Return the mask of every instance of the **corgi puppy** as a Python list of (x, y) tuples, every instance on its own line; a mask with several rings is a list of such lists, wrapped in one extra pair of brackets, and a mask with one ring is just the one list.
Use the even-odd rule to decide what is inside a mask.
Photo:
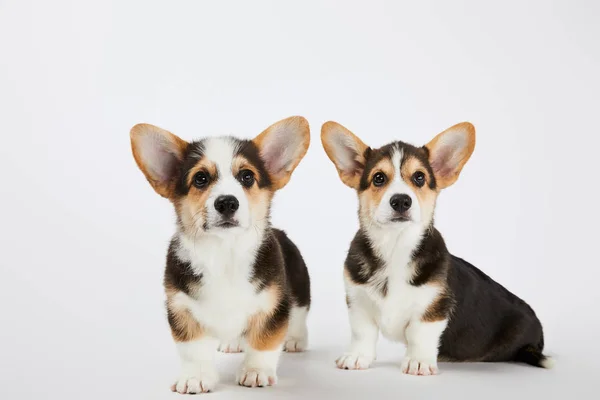
[(310, 304), (310, 284), (307, 268), (298, 249), (283, 231), (273, 228), (269, 218), (271, 202), (276, 191), (285, 186), (309, 147), (309, 125), (303, 117), (291, 117), (273, 124), (252, 140), (243, 140), (230, 137), (212, 137), (188, 143), (166, 130), (147, 124), (138, 124), (131, 129), (131, 146), (136, 163), (156, 192), (171, 201), (176, 212), (177, 228), (169, 246), (164, 277), (168, 321), (181, 361), (181, 375), (172, 387), (173, 391), (192, 394), (213, 391), (218, 380), (214, 357), (217, 349), (228, 352), (244, 350), (245, 357), (236, 379), (240, 385), (251, 387), (274, 385), (277, 379), (276, 370), (281, 350), (302, 351), (307, 347), (306, 319)]
[(518, 361), (545, 368), (551, 367), (551, 359), (542, 354), (544, 343), (541, 323), (532, 309), (523, 301), (471, 264), (449, 253), (441, 235), (434, 227), (434, 213), (437, 197), (441, 190), (453, 184), (472, 153), (475, 145), (475, 128), (469, 123), (460, 123), (441, 133), (422, 148), (398, 141), (373, 150), (345, 127), (333, 122), (326, 122), (322, 128), (322, 143), (328, 156), (335, 165), (342, 182), (358, 192), (360, 228), (351, 243), (345, 264), (344, 275), (351, 332), (351, 342), (348, 352), (337, 359), (336, 364), (340, 369), (367, 369), (375, 358), (375, 350), (380, 330), (387, 339), (404, 343), (408, 348), (401, 365), (403, 373), (414, 375), (433, 375), (438, 373), (438, 361)]

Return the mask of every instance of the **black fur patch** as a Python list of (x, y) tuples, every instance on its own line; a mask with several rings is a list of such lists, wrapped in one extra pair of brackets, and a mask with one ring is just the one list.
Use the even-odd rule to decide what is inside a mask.
[[(447, 283), (456, 305), (449, 323), (441, 338), (440, 356), (446, 359), (461, 361), (520, 361), (527, 362), (535, 358), (539, 365), (542, 355), (543, 345), (543, 333), (541, 323), (530, 306), (474, 266), (456, 256), (451, 256), (451, 267), (448, 272)], [(524, 349), (535, 349), (534, 356), (527, 360), (525, 356), (533, 352), (523, 353)]]
[(164, 278), (164, 287), (181, 291), (187, 294), (190, 294), (190, 288), (201, 283), (202, 275), (195, 274), (191, 266), (188, 262), (184, 262), (179, 259), (176, 254), (176, 249), (179, 245), (178, 241), (175, 237), (171, 242), (168, 250)]
[(203, 158), (205, 149), (202, 140), (189, 143), (183, 157), (183, 161), (181, 163), (179, 168), (176, 189), (176, 195), (183, 196), (188, 194), (190, 188), (187, 183), (187, 178), (190, 170)]
[(291, 302), (295, 305), (301, 307), (310, 306), (310, 281), (308, 271), (303, 259), (298, 249), (283, 231), (272, 228), (268, 228), (264, 241), (259, 250), (254, 265), (251, 280), (256, 286), (258, 292), (274, 283), (285, 289), (286, 293), (291, 296)]
[(352, 241), (346, 260), (346, 269), (352, 281), (357, 284), (365, 284), (369, 282), (375, 273), (383, 267), (383, 263), (376, 255), (366, 234), (361, 230), (359, 230)]
[(273, 233), (280, 245), (283, 255), (288, 286), (291, 291), (292, 299), (295, 305), (301, 307), (309, 307), (311, 302), (310, 287), (310, 280), (308, 271), (302, 256), (300, 252), (293, 242), (289, 239), (285, 232), (277, 229), (273, 229)]
[(413, 253), (413, 259), (415, 266), (415, 270), (410, 283), (415, 286), (420, 286), (435, 281), (444, 281), (449, 267), (449, 262), (450, 256), (446, 248), (445, 243), (441, 235), (435, 228), (431, 227), (426, 232), (422, 240)]

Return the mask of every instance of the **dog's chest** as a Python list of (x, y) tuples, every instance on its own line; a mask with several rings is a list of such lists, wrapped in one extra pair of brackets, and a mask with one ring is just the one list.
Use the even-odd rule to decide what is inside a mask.
[(376, 309), (376, 320), (383, 335), (389, 339), (406, 343), (405, 334), (406, 328), (411, 321), (420, 319), (425, 311), (435, 299), (439, 293), (439, 288), (429, 285), (415, 286), (410, 283), (415, 266), (411, 258), (412, 248), (408, 249), (402, 246), (398, 246), (395, 251), (390, 251), (384, 261), (385, 267), (373, 278), (371, 287), (376, 287), (380, 290), (369, 290), (369, 295)]
[(182, 248), (182, 258), (187, 256), (195, 272), (202, 275), (201, 282), (198, 289), (187, 295), (186, 304), (199, 323), (214, 336), (222, 340), (235, 339), (245, 330), (251, 317), (259, 312), (266, 311), (272, 306), (268, 291), (257, 292), (257, 288), (251, 281), (255, 256), (253, 251), (240, 252), (236, 249), (214, 243), (213, 246), (196, 246), (193, 250)]
[(375, 246), (376, 251), (380, 256), (383, 266), (372, 278), (366, 292), (374, 308), (374, 313), (376, 321), (382, 334), (389, 339), (406, 343), (405, 332), (406, 328), (411, 321), (421, 318), (423, 314), (439, 293), (439, 288), (428, 285), (415, 286), (410, 283), (415, 269), (412, 258), (413, 251), (421, 240), (422, 231), (417, 227), (407, 229), (399, 237), (388, 235), (372, 235), (371, 239)]
[(215, 336), (224, 340), (233, 339), (241, 334), (246, 328), (251, 317), (259, 312), (267, 310), (270, 306), (268, 297), (265, 292), (257, 293), (255, 286), (249, 282), (248, 277), (236, 276), (232, 277), (225, 274), (204, 276), (202, 285), (192, 299), (191, 310), (196, 319)]
[(436, 297), (438, 293), (438, 289), (434, 287), (428, 286), (415, 287), (408, 282), (404, 273), (392, 273), (387, 276), (387, 290), (384, 297), (382, 291), (370, 294), (377, 310), (376, 315), (376, 320), (381, 331), (384, 336), (389, 339), (406, 343), (405, 336), (405, 329), (412, 320), (419, 320), (425, 311)]

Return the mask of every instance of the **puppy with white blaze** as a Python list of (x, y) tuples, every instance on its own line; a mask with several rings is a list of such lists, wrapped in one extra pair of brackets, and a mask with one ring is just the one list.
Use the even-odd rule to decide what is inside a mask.
[(303, 117), (290, 117), (274, 124), (252, 140), (243, 140), (230, 137), (212, 137), (188, 143), (166, 130), (147, 124), (135, 125), (131, 131), (131, 143), (135, 161), (156, 192), (172, 202), (177, 215), (177, 230), (171, 241), (167, 256), (164, 280), (168, 321), (181, 359), (181, 375), (172, 387), (173, 391), (192, 394), (213, 391), (218, 380), (214, 357), (217, 349), (227, 352), (245, 351), (244, 360), (237, 376), (239, 385), (250, 387), (274, 385), (277, 379), (276, 371), (281, 349), (292, 352), (303, 351), (307, 345), (306, 319), (310, 304), (310, 285), (308, 272), (300, 252), (283, 231), (270, 227), (270, 207), (275, 192), (285, 186), (308, 149), (310, 140), (308, 123)]
[(471, 264), (449, 253), (442, 237), (433, 225), (436, 200), (440, 191), (454, 183), (475, 148), (475, 128), (469, 123), (460, 123), (439, 134), (425, 146), (417, 147), (398, 141), (373, 150), (347, 129), (333, 121), (323, 124), (321, 137), (325, 151), (336, 167), (342, 181), (358, 192), (360, 228), (352, 242), (345, 262), (344, 275), (351, 332), (351, 343), (347, 352), (335, 361), (340, 369), (367, 369), (375, 358), (376, 343), (380, 332), (388, 339), (404, 343), (408, 348), (401, 365), (402, 372), (413, 375), (433, 375), (438, 373), (438, 361), (518, 361), (549, 369), (552, 360), (542, 354), (544, 344), (542, 326), (533, 310), (523, 301)]

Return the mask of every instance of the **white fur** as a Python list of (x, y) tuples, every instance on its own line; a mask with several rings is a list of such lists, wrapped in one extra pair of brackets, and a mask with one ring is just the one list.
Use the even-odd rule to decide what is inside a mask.
[[(347, 353), (337, 360), (338, 367), (346, 369), (366, 369), (375, 358), (375, 349), (379, 330), (388, 339), (407, 344), (407, 357), (403, 365), (403, 372), (428, 375), (437, 373), (437, 355), (440, 337), (446, 325), (446, 321), (431, 323), (420, 322), (422, 315), (440, 293), (440, 288), (432, 285), (414, 286), (410, 284), (414, 267), (412, 263), (412, 253), (421, 240), (428, 222), (421, 219), (418, 200), (414, 193), (402, 180), (399, 173), (402, 157), (401, 151), (395, 151), (391, 157), (396, 172), (394, 180), (390, 184), (374, 216), (378, 223), (364, 227), (378, 257), (384, 262), (384, 267), (373, 277), (370, 285), (357, 285), (345, 276), (346, 291), (350, 302), (349, 313), (352, 336), (351, 344)], [(388, 198), (397, 193), (410, 195), (413, 201), (411, 209), (411, 221), (399, 222), (388, 222), (391, 208)], [(387, 279), (387, 295), (384, 297), (379, 289)]]
[[(211, 188), (210, 195), (207, 200), (207, 221), (210, 228), (209, 233), (228, 236), (232, 232), (246, 229), (251, 225), (249, 203), (245, 193), (243, 187), (232, 173), (232, 164), (236, 148), (234, 142), (227, 138), (218, 137), (216, 138), (209, 138), (204, 141), (204, 156), (209, 160), (215, 163), (218, 173), (218, 179), (215, 185)], [(214, 206), (215, 200), (221, 195), (232, 195), (238, 199), (239, 207), (235, 213), (234, 218), (240, 225), (236, 228), (217, 228), (213, 226), (220, 221), (221, 216)]]
[(181, 342), (177, 343), (177, 349), (179, 353), (181, 361), (181, 372), (180, 376), (173, 386), (173, 390), (183, 394), (188, 393), (200, 393), (212, 391), (218, 382), (218, 374), (214, 365), (214, 359), (217, 342), (215, 339), (205, 337), (199, 340), (187, 342)]
[(347, 352), (335, 361), (339, 369), (367, 369), (376, 357), (376, 345), (379, 333), (378, 325), (376, 320), (377, 308), (369, 294), (365, 290), (361, 290), (347, 279), (345, 279), (346, 291), (350, 300), (349, 317), (351, 329), (351, 343)]
[(250, 283), (250, 276), (259, 242), (258, 234), (253, 230), (237, 232), (232, 238), (223, 238), (219, 236), (205, 235), (193, 241), (185, 236), (180, 234), (180, 246), (176, 254), (182, 261), (189, 261), (196, 274), (202, 274), (202, 284), (200, 290), (193, 297), (181, 292), (176, 295), (172, 301), (188, 308), (192, 314), (211, 335), (224, 342), (238, 339), (248, 323), (248, 318), (258, 312), (270, 310), (270, 293), (264, 292), (257, 295), (255, 286)]
[(291, 311), (290, 316), (288, 331), (284, 344), (284, 350), (288, 352), (301, 352), (307, 349), (308, 343), (308, 332), (306, 323), (308, 312), (308, 307), (293, 307)]
[(242, 338), (238, 338), (236, 339), (222, 342), (219, 344), (218, 351), (225, 353), (238, 353), (243, 352), (246, 345), (245, 340)]
[(540, 364), (543, 368), (548, 369), (552, 369), (555, 365), (555, 360), (551, 357), (546, 356), (546, 358), (541, 361)]
[(277, 380), (276, 371), (281, 350), (269, 351), (258, 351), (248, 347), (244, 361), (237, 375), (237, 382), (241, 385), (249, 387), (259, 387), (272, 385), (276, 384)]
[(447, 325), (447, 320), (432, 322), (424, 322), (419, 319), (415, 318), (407, 326), (405, 333), (408, 344), (406, 354), (402, 363), (402, 372), (413, 375), (434, 375), (438, 373), (437, 361), (439, 342), (441, 336)]

